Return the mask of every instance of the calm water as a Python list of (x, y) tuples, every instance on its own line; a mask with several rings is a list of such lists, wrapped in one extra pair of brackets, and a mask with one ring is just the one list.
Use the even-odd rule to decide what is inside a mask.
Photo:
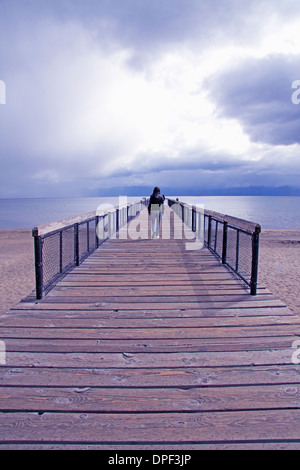
[(202, 198), (190, 197), (184, 197), (183, 200), (190, 203), (203, 203), (205, 208), (229, 215), (259, 223), (263, 229), (290, 230), (300, 230), (300, 197), (278, 196), (211, 196)]
[[(217, 196), (195, 197), (179, 196), (179, 199), (188, 203), (198, 204), (204, 204), (205, 208), (237, 217), (257, 222), (261, 225), (263, 229), (271, 229), (300, 230), (300, 197), (264, 196)], [(54, 198), (0, 199), (0, 228), (33, 228), (34, 226), (94, 211), (102, 204), (107, 204), (118, 205), (118, 198), (88, 197), (90, 198)], [(141, 199), (137, 197), (128, 197), (128, 202)]]

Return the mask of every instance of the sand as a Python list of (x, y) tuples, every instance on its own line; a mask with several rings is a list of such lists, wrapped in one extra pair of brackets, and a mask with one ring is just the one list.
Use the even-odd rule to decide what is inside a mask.
[[(288, 231), (266, 230), (261, 233), (260, 244), (259, 269), (259, 284), (265, 286), (289, 307), (295, 313), (300, 313), (300, 231)], [(2, 230), (0, 232), (0, 314), (6, 312), (34, 290), (35, 286), (34, 273), (34, 262), (33, 239), (30, 230)]]
[(260, 237), (259, 256), (259, 283), (267, 287), (277, 298), (281, 300), (295, 313), (300, 314), (300, 231), (263, 230)]
[(33, 238), (30, 230), (16, 229), (12, 230), (8, 229), (6, 230), (2, 229), (0, 232), (0, 314), (4, 313), (33, 291), (35, 287), (34, 261)]

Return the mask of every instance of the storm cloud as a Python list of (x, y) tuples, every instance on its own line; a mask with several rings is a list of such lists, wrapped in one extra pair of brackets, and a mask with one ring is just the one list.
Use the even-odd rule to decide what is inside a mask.
[(183, 184), (194, 189), (263, 185), (271, 186), (296, 185), (299, 178), (299, 143), (300, 106), (292, 103), (292, 82), (300, 78), (300, 3), (295, 0), (262, 2), (258, 1), (220, 0), (64, 0), (40, 1), (2, 0), (0, 4), (1, 25), (0, 36), (0, 82), (5, 85), (6, 103), (0, 105), (0, 196), (83, 196), (118, 187), (171, 186), (179, 191)]
[(216, 103), (217, 113), (221, 116), (236, 119), (241, 123), (245, 131), (253, 142), (260, 142), (275, 145), (290, 145), (300, 143), (300, 116), (299, 109), (292, 102), (293, 91), (292, 86), (293, 81), (300, 76), (300, 55), (295, 56), (273, 55), (265, 58), (248, 60), (227, 72), (214, 77), (207, 81), (212, 100)]

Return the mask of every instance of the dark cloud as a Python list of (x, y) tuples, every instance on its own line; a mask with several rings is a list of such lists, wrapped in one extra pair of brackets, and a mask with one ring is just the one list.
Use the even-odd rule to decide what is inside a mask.
[[(254, 49), (275, 25), (293, 20), (300, 11), (300, 2), (293, 0), (263, 2), (256, 0), (141, 0), (0, 0), (1, 25), (0, 36), (0, 79), (7, 84), (7, 104), (0, 107), (0, 154), (1, 158), (0, 195), (81, 195), (89, 189), (142, 184), (176, 184), (179, 188), (184, 180), (195, 187), (208, 187), (258, 184), (287, 184), (299, 175), (296, 153), (279, 147), (299, 143), (300, 107), (291, 103), (292, 81), (300, 78), (299, 57), (279, 55), (261, 59), (246, 59), (224, 72), (223, 51), (245, 47), (245, 54)], [(211, 115), (211, 106), (203, 98), (202, 80), (207, 73), (203, 65), (212, 52), (212, 70), (221, 70), (207, 81), (206, 86), (217, 109), (215, 116)], [(232, 130), (227, 118), (235, 120), (251, 138), (253, 145), (249, 145), (237, 126)], [(257, 149), (256, 142), (264, 143), (259, 159), (252, 157)]]
[(128, 173), (142, 174), (146, 174), (150, 172), (158, 172), (162, 170), (167, 171), (196, 171), (217, 172), (230, 171), (236, 168), (242, 168), (247, 164), (247, 160), (241, 160), (223, 152), (211, 152), (204, 149), (197, 148), (192, 150), (182, 150), (176, 158), (172, 158), (161, 153), (153, 153), (149, 154), (145, 153), (137, 155), (134, 161), (124, 170), (120, 169), (118, 174), (128, 175)]
[(300, 143), (300, 108), (292, 103), (292, 82), (300, 76), (300, 56), (293, 56), (275, 55), (261, 59), (248, 59), (237, 67), (227, 72), (211, 78), (205, 83), (210, 92), (211, 99), (215, 102), (217, 111), (220, 116), (236, 119), (242, 124), (244, 129), (254, 142), (261, 142), (276, 145), (287, 145)]
[(52, 10), (68, 17), (80, 17), (84, 20), (91, 19), (107, 18), (114, 27), (114, 33), (125, 41), (137, 48), (163, 42), (176, 42), (201, 39), (206, 45), (213, 40), (222, 41), (225, 37), (238, 38), (242, 41), (251, 37), (253, 41), (264, 29), (265, 21), (273, 15), (277, 15), (283, 18), (292, 17), (300, 10), (300, 4), (294, 0), (287, 0), (283, 3), (279, 0), (272, 0), (272, 2), (262, 2), (258, 0), (249, 0), (245, 2), (237, 0), (178, 0), (52, 0)]
[(278, 13), (283, 18), (294, 15), (300, 9), (300, 5), (294, 0), (285, 0), (284, 4), (276, 0), (269, 2), (262, 2), (258, 0), (249, 0), (245, 2), (238, 0), (159, 0), (31, 0), (24, 1), (15, 0), (1, 0), (2, 16), (9, 27), (20, 27), (43, 18), (55, 18), (61, 21), (74, 21), (82, 23), (90, 29), (90, 34), (108, 46), (110, 42), (119, 42), (122, 46), (132, 48), (137, 56), (137, 61), (141, 60), (141, 55), (151, 55), (170, 45), (185, 43), (193, 47), (203, 47), (208, 45), (239, 41), (240, 45), (249, 41), (255, 42), (264, 32), (265, 20)]

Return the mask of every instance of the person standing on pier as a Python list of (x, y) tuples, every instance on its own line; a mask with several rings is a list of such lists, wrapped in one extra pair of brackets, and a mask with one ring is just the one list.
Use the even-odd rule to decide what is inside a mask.
[(160, 188), (156, 187), (155, 187), (151, 196), (150, 197), (148, 208), (149, 215), (151, 215), (152, 238), (153, 239), (154, 238), (158, 239), (159, 237), (160, 226), (161, 222), (161, 218), (163, 210), (163, 206), (165, 198), (165, 196), (160, 194)]

